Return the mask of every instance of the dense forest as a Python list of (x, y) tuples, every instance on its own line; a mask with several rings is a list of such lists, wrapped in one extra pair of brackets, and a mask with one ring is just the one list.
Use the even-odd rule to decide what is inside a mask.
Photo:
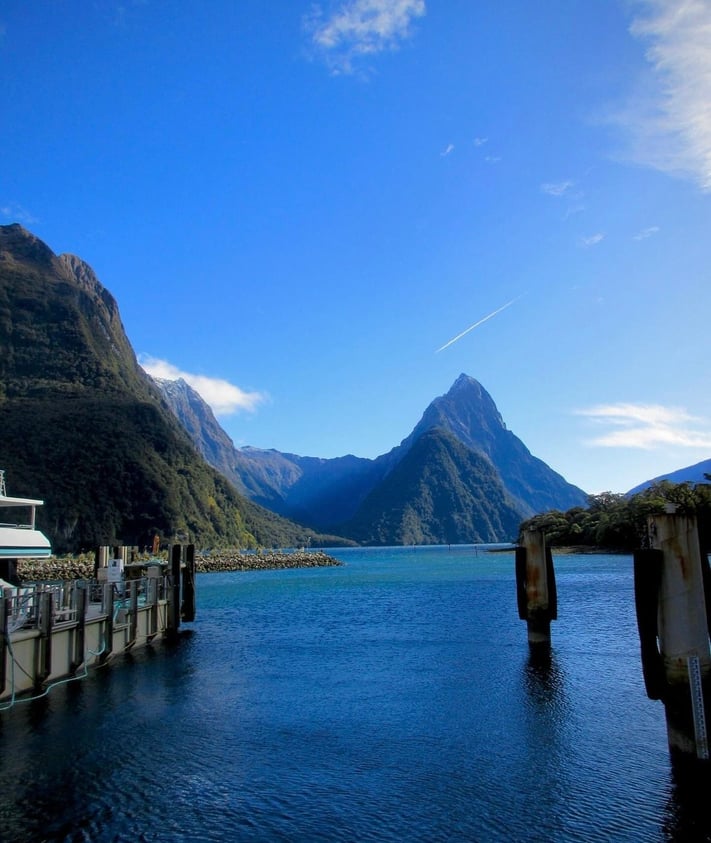
[(697, 517), (702, 551), (711, 553), (711, 475), (705, 475), (707, 482), (694, 484), (661, 481), (632, 496), (608, 492), (590, 496), (587, 508), (575, 507), (566, 511), (551, 511), (535, 516), (520, 525), (520, 534), (527, 529), (544, 530), (548, 546), (600, 547), (608, 549), (631, 550), (648, 546), (648, 516), (666, 511), (670, 504), (675, 505), (677, 514), (693, 515)]

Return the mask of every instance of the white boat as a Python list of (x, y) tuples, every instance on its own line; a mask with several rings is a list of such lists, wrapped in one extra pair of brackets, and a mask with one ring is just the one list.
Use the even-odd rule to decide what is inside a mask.
[(51, 546), (48, 539), (35, 525), (37, 507), (43, 505), (43, 500), (7, 496), (4, 475), (4, 471), (0, 469), (0, 559), (22, 559), (45, 558), (51, 556)]

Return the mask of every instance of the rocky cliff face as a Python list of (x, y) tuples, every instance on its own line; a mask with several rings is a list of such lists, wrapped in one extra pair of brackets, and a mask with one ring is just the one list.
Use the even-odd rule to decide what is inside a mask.
[(120, 319), (118, 305), (87, 264), (72, 255), (56, 256), (42, 241), (18, 225), (0, 226), (0, 464), (6, 471), (10, 494), (44, 498), (37, 522), (58, 552), (111, 543), (150, 544), (155, 533), (167, 540), (181, 534), (202, 545), (227, 544), (245, 546), (264, 544), (283, 546), (304, 543), (314, 532), (288, 523), (239, 496), (229, 483), (200, 457), (153, 382), (138, 365)]

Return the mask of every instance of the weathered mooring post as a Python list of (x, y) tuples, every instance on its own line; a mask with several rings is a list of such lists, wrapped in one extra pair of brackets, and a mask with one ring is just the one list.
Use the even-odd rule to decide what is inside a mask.
[(169, 637), (174, 637), (178, 634), (181, 618), (181, 572), (183, 552), (183, 546), (179, 544), (170, 545), (169, 553), (170, 567), (169, 584), (167, 596), (168, 604), (167, 633)]
[(520, 619), (527, 621), (528, 639), (530, 645), (550, 644), (550, 622), (557, 619), (557, 592), (551, 550), (546, 547), (544, 531), (537, 530), (526, 530), (523, 535), (523, 545), (517, 547), (515, 560), (518, 610)]
[(635, 600), (644, 679), (647, 695), (664, 703), (669, 747), (671, 754), (709, 760), (707, 726), (711, 712), (711, 663), (707, 601), (710, 595), (708, 561), (701, 556), (695, 516), (678, 515), (671, 513), (650, 517), (649, 526), (651, 549), (638, 551), (634, 555)]

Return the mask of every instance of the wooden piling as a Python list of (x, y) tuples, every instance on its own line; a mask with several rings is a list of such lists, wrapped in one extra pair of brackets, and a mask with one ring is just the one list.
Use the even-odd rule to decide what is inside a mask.
[[(704, 584), (707, 561), (701, 558), (696, 517), (669, 513), (650, 517), (649, 530), (652, 547), (661, 555), (661, 573), (650, 567), (649, 576), (652, 585), (645, 589), (644, 570), (635, 571), (635, 586), (640, 640), (643, 645), (644, 623), (649, 624), (656, 604), (657, 634), (659, 650), (656, 684), (659, 698), (664, 702), (669, 746), (671, 754), (708, 760), (707, 724), (711, 725), (711, 656), (709, 648), (709, 631)], [(652, 634), (647, 631), (646, 651), (650, 650)], [(640, 566), (640, 557), (635, 555), (635, 566)], [(646, 618), (647, 622), (640, 620), (640, 608)], [(655, 660), (652, 652), (650, 664)]]
[(523, 536), (523, 545), (516, 549), (516, 571), (517, 597), (519, 617), (527, 622), (528, 640), (531, 645), (549, 645), (551, 640), (550, 629), (550, 621), (557, 619), (557, 594), (551, 550), (546, 548), (544, 532), (539, 530), (526, 530)]

